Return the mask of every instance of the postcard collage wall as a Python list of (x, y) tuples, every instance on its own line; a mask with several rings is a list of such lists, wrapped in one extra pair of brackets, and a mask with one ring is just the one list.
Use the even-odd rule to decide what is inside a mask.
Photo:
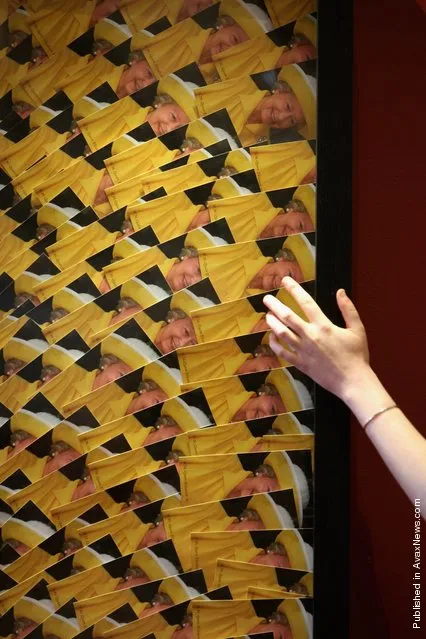
[(315, 278), (317, 25), (315, 0), (1, 0), (0, 17), (0, 639), (120, 639), (228, 639), (252, 635), (266, 639), (313, 639), (313, 464), (314, 434), (313, 383), (271, 350), (263, 300), (266, 290), (301, 314), (280, 283), (289, 274), (313, 295)]

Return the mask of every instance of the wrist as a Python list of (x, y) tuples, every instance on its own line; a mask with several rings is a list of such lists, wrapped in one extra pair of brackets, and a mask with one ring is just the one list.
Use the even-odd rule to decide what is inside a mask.
[(350, 404), (361, 396), (368, 392), (369, 388), (378, 383), (380, 383), (377, 377), (367, 362), (366, 364), (360, 366), (354, 371), (346, 376), (342, 383), (338, 393), (336, 393), (342, 401), (350, 407)]
[(393, 404), (393, 399), (385, 389), (376, 375), (369, 365), (367, 365), (359, 370), (356, 375), (346, 383), (341, 398), (362, 425), (375, 413)]

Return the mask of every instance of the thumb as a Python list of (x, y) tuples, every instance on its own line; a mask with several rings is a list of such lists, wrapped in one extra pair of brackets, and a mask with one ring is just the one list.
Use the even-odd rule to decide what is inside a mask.
[(345, 321), (346, 327), (353, 330), (360, 332), (360, 331), (364, 332), (364, 326), (362, 322), (358, 312), (354, 304), (346, 294), (345, 290), (341, 288), (337, 293), (336, 297), (339, 308)]

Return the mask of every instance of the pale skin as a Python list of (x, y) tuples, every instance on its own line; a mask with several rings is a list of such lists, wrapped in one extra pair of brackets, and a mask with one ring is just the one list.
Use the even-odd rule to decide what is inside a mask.
[(173, 351), (177, 348), (196, 344), (196, 338), (194, 329), (191, 318), (187, 317), (181, 319), (177, 319), (167, 324), (161, 328), (155, 342), (155, 344), (163, 354), (166, 354)]
[(248, 119), (248, 123), (264, 124), (281, 129), (286, 129), (293, 126), (300, 127), (305, 123), (305, 117), (300, 104), (296, 96), (291, 92), (276, 91), (270, 95), (265, 96), (259, 103), (250, 115)]
[(315, 167), (311, 169), (309, 173), (305, 175), (305, 177), (301, 180), (301, 184), (304, 184), (316, 182), (316, 167)]
[(259, 624), (249, 632), (252, 634), (262, 634), (267, 632), (273, 634), (273, 639), (293, 639), (293, 635), (290, 628), (279, 623), (267, 623)]
[(168, 399), (167, 395), (162, 389), (158, 388), (150, 391), (146, 391), (140, 394), (136, 394), (126, 411), (126, 415), (148, 408), (156, 404), (160, 403)]
[(184, 110), (177, 103), (173, 103), (169, 104), (164, 104), (159, 106), (150, 113), (146, 118), (157, 137), (172, 131), (181, 126), (188, 123), (190, 121)]
[(123, 72), (116, 90), (117, 96), (120, 98), (127, 96), (153, 83), (156, 79), (151, 70), (148, 64), (145, 60), (140, 60), (131, 65), (126, 69)]
[(292, 48), (287, 49), (282, 52), (276, 64), (276, 67), (281, 67), (288, 64), (292, 64), (304, 62), (308, 60), (313, 60), (317, 58), (317, 49), (313, 44), (305, 42), (307, 43), (302, 43)]
[(282, 555), (266, 551), (261, 553), (251, 560), (250, 559), (250, 563), (261, 565), (283, 568), (291, 568), (289, 559), (287, 555)]
[(186, 230), (187, 231), (194, 230), (192, 229), (198, 228), (207, 224), (211, 221), (210, 218), (210, 214), (208, 208), (204, 208), (196, 214), (191, 223)]
[(75, 450), (70, 447), (66, 450), (62, 450), (54, 445), (53, 445), (51, 450), (49, 459), (46, 463), (43, 472), (43, 477), (59, 469), (77, 459), (81, 454)]
[[(365, 328), (355, 307), (342, 288), (336, 293), (336, 300), (345, 322), (345, 329), (334, 325), (324, 314), (308, 293), (291, 278), (285, 277), (282, 285), (302, 309), (308, 320), (304, 321), (295, 313), (272, 296), (265, 296), (264, 301), (269, 311), (266, 317), (269, 328), (274, 332), (269, 344), (275, 353), (308, 375), (317, 383), (340, 398), (351, 410), (362, 426), (377, 412), (396, 403), (386, 390), (369, 364), (369, 352)], [(416, 429), (399, 408), (394, 408), (374, 418), (365, 431), (399, 485), (413, 503), (416, 498), (426, 502), (426, 440)], [(421, 515), (426, 519), (425, 512)]]
[(157, 429), (153, 429), (144, 441), (144, 445), (146, 446), (156, 442), (162, 441), (169, 438), (177, 436), (183, 432), (181, 428), (177, 425), (163, 425)]
[(104, 0), (97, 4), (93, 12), (90, 22), (89, 27), (91, 27), (98, 22), (108, 16), (119, 8), (120, 3), (116, 0)]
[(144, 584), (150, 581), (149, 577), (139, 568), (135, 567), (127, 570), (121, 582), (116, 586), (115, 590), (120, 590)]
[(227, 498), (233, 498), (243, 496), (249, 496), (257, 493), (270, 492), (275, 490), (279, 490), (280, 487), (278, 481), (274, 478), (254, 475), (245, 479), (236, 486), (233, 490), (228, 493)]
[(167, 538), (163, 521), (157, 525), (152, 527), (145, 535), (140, 542), (137, 549), (142, 549), (156, 544), (166, 540)]
[(264, 228), (259, 237), (261, 238), (278, 237), (299, 233), (310, 232), (316, 230), (308, 213), (290, 209), (290, 210), (281, 212)]
[(177, 20), (178, 22), (192, 16), (213, 4), (213, 0), (184, 0), (184, 1), (178, 15)]
[(192, 624), (186, 624), (181, 628), (176, 630), (173, 634), (171, 639), (193, 639), (193, 631)]
[(280, 367), (280, 362), (276, 356), (263, 354), (261, 355), (255, 355), (246, 360), (237, 370), (234, 374), (238, 375), (262, 371)]
[(237, 24), (235, 23), (231, 25), (222, 25), (216, 30), (211, 33), (206, 42), (199, 60), (200, 64), (205, 64), (213, 61), (213, 56), (214, 56), (230, 48), (248, 40), (249, 38), (245, 31)]
[(186, 257), (176, 261), (165, 278), (173, 291), (178, 291), (200, 281), (202, 277), (199, 260), (199, 258), (194, 256), (195, 257)]

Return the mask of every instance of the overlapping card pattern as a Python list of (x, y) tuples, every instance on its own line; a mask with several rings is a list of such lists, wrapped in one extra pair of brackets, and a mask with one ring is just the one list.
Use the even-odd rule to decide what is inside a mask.
[(0, 639), (119, 639), (227, 639), (245, 637), (311, 639), (313, 635), (313, 485), (314, 410), (312, 382), (270, 350), (263, 298), (266, 291), (302, 314), (279, 284), (289, 274), (313, 295), (315, 275), (316, 14), (314, 0), (17, 0), (0, 4), (0, 616)]

